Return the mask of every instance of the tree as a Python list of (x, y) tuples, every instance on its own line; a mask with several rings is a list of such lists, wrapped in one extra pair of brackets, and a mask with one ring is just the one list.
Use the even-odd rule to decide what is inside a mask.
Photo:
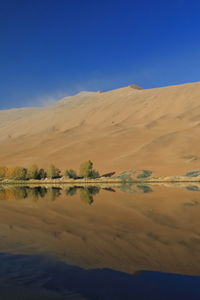
[(6, 177), (6, 168), (4, 167), (0, 167), (0, 179), (2, 179)]
[(60, 175), (61, 171), (53, 165), (50, 165), (47, 171), (47, 177), (51, 179), (60, 177)]
[(22, 167), (15, 167), (12, 174), (12, 178), (19, 180), (23, 180), (27, 179), (27, 169)]
[(38, 173), (38, 177), (37, 177), (39, 180), (44, 179), (47, 177), (47, 174), (43, 168), (39, 169)]
[(28, 177), (30, 179), (38, 179), (38, 175), (39, 171), (37, 165), (32, 165), (28, 170), (27, 178)]
[(5, 177), (9, 179), (13, 179), (14, 177), (14, 172), (15, 168), (6, 168), (5, 173)]
[(80, 166), (80, 176), (85, 178), (89, 178), (92, 170), (93, 164), (90, 160), (83, 162)]
[(78, 178), (77, 177), (76, 171), (75, 171), (71, 169), (67, 170), (66, 169), (65, 176), (73, 179), (74, 179)]

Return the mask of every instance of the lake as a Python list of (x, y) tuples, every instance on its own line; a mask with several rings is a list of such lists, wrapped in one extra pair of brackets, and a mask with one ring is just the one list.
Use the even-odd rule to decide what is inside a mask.
[(0, 295), (2, 300), (7, 299), (114, 299), (200, 299), (200, 185), (196, 184), (140, 184), (132, 184), (95, 187), (95, 186), (43, 186), (38, 187), (30, 186), (0, 185)]

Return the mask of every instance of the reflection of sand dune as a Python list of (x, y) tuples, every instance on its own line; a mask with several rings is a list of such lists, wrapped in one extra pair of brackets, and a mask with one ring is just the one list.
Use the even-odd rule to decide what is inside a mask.
[(192, 192), (184, 189), (160, 187), (153, 186), (154, 192), (146, 193), (123, 193), (119, 191), (115, 193), (108, 192), (103, 190), (95, 196), (95, 200), (91, 206), (80, 200), (79, 191), (76, 195), (70, 196), (63, 193), (53, 202), (46, 196), (36, 201), (28, 198), (24, 199), (1, 201), (0, 218), (0, 238), (3, 242), (0, 246), (0, 252), (8, 253), (47, 254), (52, 255), (68, 263), (86, 268), (110, 268), (132, 273), (142, 270), (153, 270), (196, 275), (200, 275), (200, 221), (199, 217), (200, 209), (199, 193)]
[(72, 97), (68, 97), (47, 108), (34, 108), (0, 111), (0, 139), (1, 145), (0, 164), (14, 165), (19, 164), (27, 166), (33, 163), (37, 163), (45, 167), (51, 163), (56, 163), (58, 167), (77, 168), (83, 160), (90, 159), (97, 163), (95, 167), (102, 172), (117, 171), (132, 169), (152, 169), (156, 176), (180, 175), (189, 170), (199, 169), (200, 147), (199, 133), (200, 115), (200, 107), (199, 103), (200, 93), (200, 83), (182, 85), (146, 90), (140, 90), (128, 87), (103, 93), (87, 92), (80, 93)]

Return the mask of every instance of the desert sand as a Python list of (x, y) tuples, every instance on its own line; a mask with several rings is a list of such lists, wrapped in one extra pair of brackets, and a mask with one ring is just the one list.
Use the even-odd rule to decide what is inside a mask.
[(54, 163), (63, 170), (67, 168), (77, 169), (82, 161), (89, 159), (94, 162), (95, 168), (103, 172), (115, 171), (119, 172), (130, 169), (151, 169), (156, 176), (180, 175), (189, 170), (199, 170), (200, 152), (200, 141), (199, 137), (200, 119), (200, 82), (188, 84), (151, 89), (139, 89), (130, 86), (106, 92), (82, 92), (76, 95), (65, 98), (48, 107), (15, 109), (0, 111), (0, 165), (14, 166), (19, 165), (27, 167), (34, 163), (44, 167)]

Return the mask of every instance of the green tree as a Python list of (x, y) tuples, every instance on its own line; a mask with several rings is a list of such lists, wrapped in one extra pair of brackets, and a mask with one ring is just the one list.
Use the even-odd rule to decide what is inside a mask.
[(38, 175), (39, 171), (37, 165), (32, 165), (28, 170), (27, 178), (28, 177), (30, 179), (38, 179)]
[(51, 179), (55, 178), (60, 177), (60, 175), (61, 171), (53, 165), (50, 165), (47, 171), (47, 177)]
[(84, 162), (80, 165), (80, 176), (85, 178), (89, 178), (93, 167), (93, 163), (89, 160)]
[(38, 178), (39, 180), (44, 179), (47, 177), (47, 174), (43, 168), (41, 168), (40, 170), (39, 168), (38, 174)]
[(76, 171), (75, 171), (71, 169), (67, 170), (66, 169), (65, 176), (73, 179), (74, 179), (78, 178), (77, 177)]

